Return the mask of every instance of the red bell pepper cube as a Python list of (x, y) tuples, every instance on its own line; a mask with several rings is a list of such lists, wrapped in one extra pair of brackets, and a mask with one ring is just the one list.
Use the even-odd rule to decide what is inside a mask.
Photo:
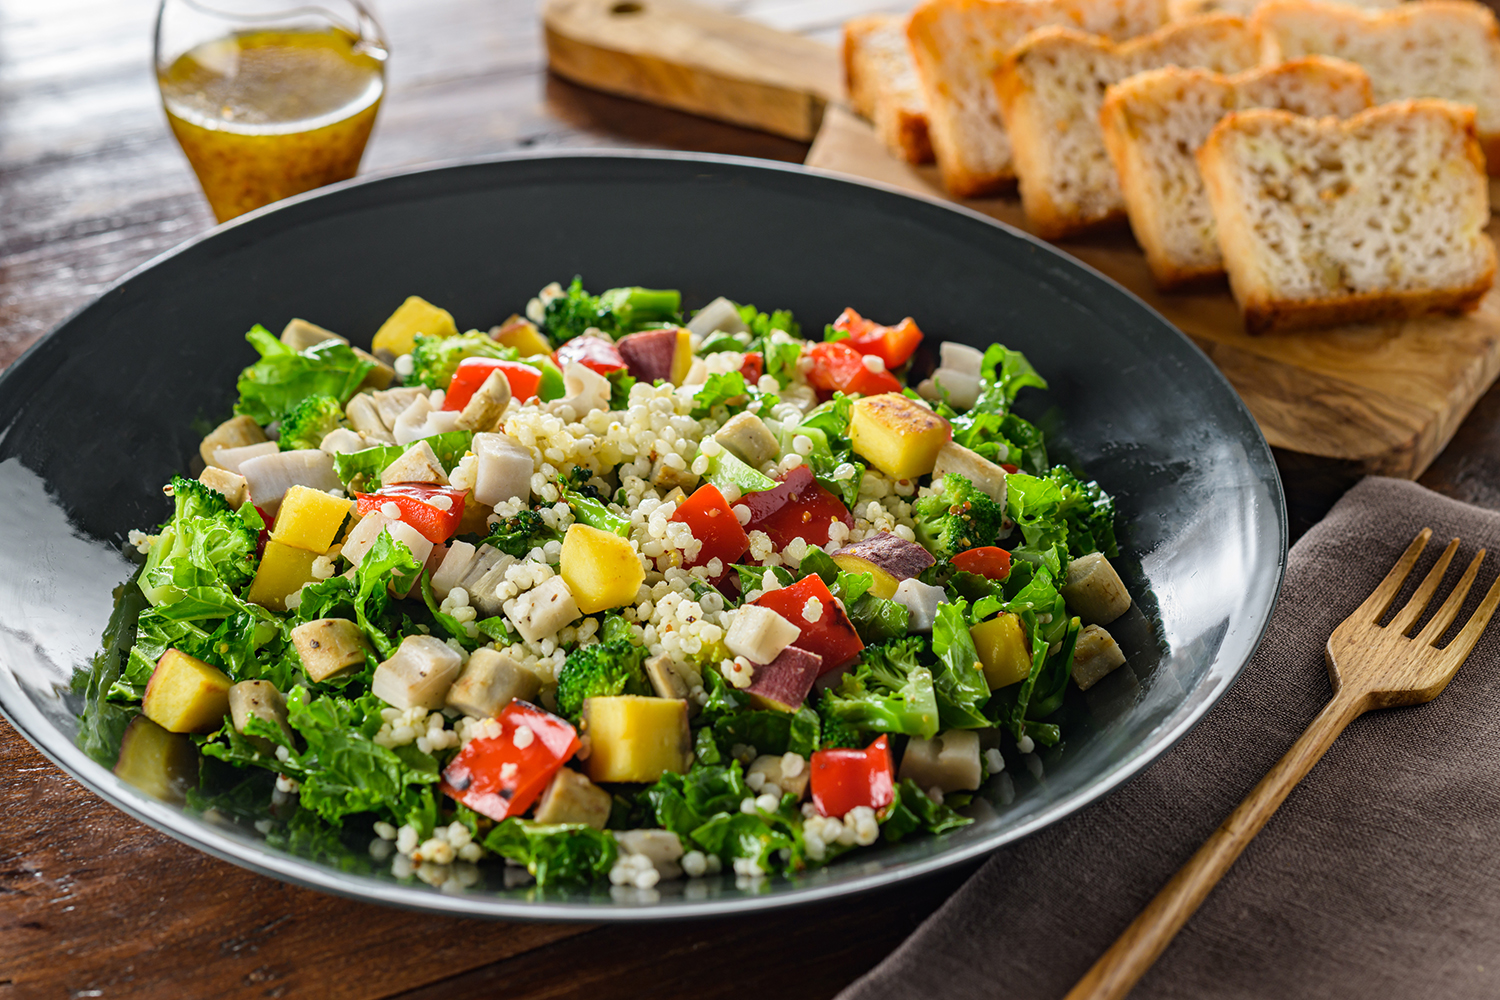
[(1010, 552), (995, 546), (984, 546), (963, 551), (954, 555), (950, 561), (955, 569), (980, 575), (993, 580), (1003, 580), (1009, 575), (1012, 561)]
[(595, 336), (579, 336), (565, 343), (554, 352), (553, 359), (558, 368), (565, 371), (568, 364), (575, 361), (607, 377), (613, 371), (625, 369), (627, 365), (619, 350), (613, 343)]
[(907, 317), (894, 327), (883, 326), (863, 317), (852, 308), (846, 308), (833, 324), (834, 328), (848, 333), (847, 343), (862, 354), (880, 356), (888, 368), (896, 368), (906, 363), (921, 343), (923, 335), (912, 318)]
[(814, 805), (822, 816), (841, 818), (858, 806), (866, 806), (878, 812), (895, 801), (894, 770), (887, 736), (881, 735), (865, 749), (834, 749), (815, 751), (810, 760), (810, 788)]
[(757, 351), (744, 353), (744, 359), (740, 371), (748, 384), (754, 387), (764, 374), (764, 359), (762, 353)]
[(807, 381), (816, 389), (841, 391), (847, 394), (877, 395), (888, 392), (899, 392), (903, 386), (888, 370), (872, 371), (866, 364), (863, 355), (853, 347), (842, 341), (814, 344), (804, 349), (803, 356), (811, 359), (811, 366), (807, 373)]
[(275, 518), (262, 507), (255, 505), (255, 509), (262, 519), (264, 526), (259, 533), (257, 540), (257, 557), (263, 556), (264, 549), (274, 525)]
[(835, 519), (852, 528), (854, 519), (840, 499), (817, 483), (810, 469), (805, 466), (797, 466), (785, 473), (774, 489), (744, 494), (739, 503), (748, 506), (752, 514), (745, 530), (765, 532), (779, 551), (796, 538), (801, 538), (811, 545), (824, 546), (830, 541), (829, 530)]
[[(795, 642), (796, 647), (821, 656), (819, 676), (838, 669), (858, 657), (865, 646), (842, 606), (819, 576), (811, 574), (789, 586), (764, 593), (752, 603), (774, 611), (802, 630)], [(815, 616), (809, 617), (806, 610), (810, 599), (816, 602)]]
[(1018, 467), (1012, 464), (1002, 463), (1001, 468), (1008, 474), (1014, 474), (1020, 471)]
[[(381, 510), (385, 503), (394, 503), (401, 515), (397, 519), (409, 525), (435, 544), (447, 541), (456, 532), (464, 513), (465, 491), (456, 488), (417, 483), (400, 483), (382, 487), (374, 493), (356, 493), (358, 513), (362, 516)], [(449, 504), (445, 510), (440, 498), (446, 498)]]
[(498, 715), (502, 733), (494, 737), (474, 739), (465, 746), (442, 773), (441, 791), (477, 812), (498, 821), (525, 813), (581, 744), (572, 724), (527, 702), (514, 700)]
[(749, 548), (748, 535), (718, 488), (711, 484), (704, 484), (678, 507), (671, 520), (688, 524), (695, 538), (702, 542), (702, 547), (696, 558), (687, 563), (688, 567), (705, 565), (717, 557), (720, 561), (726, 573), (730, 564), (738, 561)]
[(461, 410), (494, 371), (502, 371), (510, 386), (512, 396), (522, 401), (537, 395), (542, 375), (537, 368), (521, 363), (488, 358), (468, 358), (461, 360), (445, 394), (443, 409), (453, 411)]

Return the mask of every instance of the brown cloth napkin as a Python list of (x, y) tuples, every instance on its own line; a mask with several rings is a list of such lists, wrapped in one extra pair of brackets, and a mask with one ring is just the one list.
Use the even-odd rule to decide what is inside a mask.
[[(1495, 621), (1445, 693), (1427, 705), (1369, 713), (1352, 724), (1293, 793), (1136, 988), (1131, 998), (1446, 998), (1500, 998), (1500, 621)], [(1061, 998), (1294, 741), (1332, 693), (1322, 657), (1328, 635), (1372, 590), (1421, 527), (1435, 532), (1406, 589), (1415, 585), (1451, 536), (1464, 539), (1434, 608), (1480, 545), (1491, 551), (1459, 620), (1466, 618), (1494, 577), (1500, 548), (1500, 515), (1449, 500), (1407, 481), (1371, 478), (1354, 487), (1291, 551), (1285, 584), (1265, 638), (1237, 684), (1182, 742), (1136, 779), (1101, 802), (999, 852), (891, 956), (841, 995), (840, 1000), (896, 998)]]

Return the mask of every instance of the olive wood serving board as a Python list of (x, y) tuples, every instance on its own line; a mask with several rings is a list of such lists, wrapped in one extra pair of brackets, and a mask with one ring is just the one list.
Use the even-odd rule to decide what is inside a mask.
[[(1124, 226), (1116, 231), (1055, 244), (1120, 283), (1154, 307), (1205, 351), (1237, 389), (1273, 447), (1343, 463), (1352, 472), (1417, 478), (1432, 462), (1500, 371), (1500, 292), (1490, 292), (1473, 313), (1258, 336), (1246, 335), (1226, 282), (1188, 293), (1160, 294), (1150, 278), (1143, 255)], [(542, 11), (551, 70), (587, 86), (813, 142), (806, 165), (881, 182), (929, 196), (946, 198), (933, 167), (913, 167), (887, 153), (870, 126), (843, 107), (838, 53), (820, 42), (755, 24), (685, 0), (547, 0)], [(1018, 199), (1013, 195), (959, 202), (1023, 231), (1028, 227)]]

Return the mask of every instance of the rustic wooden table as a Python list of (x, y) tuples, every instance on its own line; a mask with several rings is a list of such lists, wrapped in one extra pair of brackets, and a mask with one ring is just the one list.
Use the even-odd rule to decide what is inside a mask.
[[(217, 996), (436, 997), (633, 997), (643, 995), (827, 997), (873, 966), (944, 900), (971, 868), (852, 901), (761, 917), (645, 928), (486, 923), (417, 915), (334, 898), (269, 880), (205, 856), (129, 819), (71, 781), (0, 720), (0, 1000), (9, 997)], [(154, 0), (0, 0), (0, 366), (122, 274), (213, 223), (187, 164), (168, 134), (149, 65)], [(388, 95), (365, 162), (369, 171), (522, 148), (647, 145), (801, 161), (803, 145), (581, 90), (546, 74), (532, 0), (377, 0), (392, 50)], [(1450, 495), (1500, 509), (1500, 389), (1484, 398), (1422, 482)], [(845, 16), (882, 6), (878, 0), (737, 0), (732, 10), (833, 42)], [(1306, 525), (1351, 481), (1348, 471), (1289, 454), (1281, 457), (1296, 522)]]

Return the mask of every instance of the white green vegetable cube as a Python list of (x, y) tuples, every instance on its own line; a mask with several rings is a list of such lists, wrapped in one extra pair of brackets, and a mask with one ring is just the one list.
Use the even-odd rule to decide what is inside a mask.
[(1076, 642), (1071, 673), (1080, 690), (1087, 690), (1126, 661), (1125, 655), (1112, 635), (1106, 630), (1096, 625), (1088, 625), (1082, 629)]
[(578, 605), (562, 577), (554, 576), (512, 600), (505, 609), (506, 616), (525, 640), (537, 642), (552, 636), (561, 628), (579, 617)]
[(929, 740), (916, 738), (909, 740), (900, 765), (899, 776), (900, 780), (913, 779), (924, 791), (936, 786), (945, 793), (978, 789), (981, 779), (979, 734), (971, 730), (948, 730)]
[(304, 671), (312, 681), (320, 682), (366, 662), (366, 653), (372, 650), (361, 628), (354, 621), (340, 618), (325, 618), (303, 623), (292, 630), (291, 638), (301, 660)]
[(538, 801), (533, 820), (540, 824), (583, 824), (603, 831), (613, 806), (610, 793), (595, 785), (584, 774), (564, 766), (558, 772)]
[(757, 468), (780, 454), (779, 443), (760, 417), (751, 413), (745, 412), (732, 417), (714, 436), (715, 440), (747, 463)]
[(799, 627), (771, 609), (751, 604), (742, 607), (736, 611), (724, 641), (731, 654), (744, 657), (756, 664), (769, 664), (802, 633)]
[(473, 494), (480, 503), (491, 506), (513, 499), (529, 501), (531, 494), (531, 478), (535, 470), (531, 451), (504, 433), (481, 433), (473, 436), (472, 449), (477, 459), (477, 470)]
[(462, 668), (463, 660), (461, 654), (441, 640), (429, 635), (412, 635), (406, 637), (393, 655), (376, 668), (371, 687), (372, 693), (393, 707), (404, 710), (417, 707), (435, 710), (443, 706), (447, 693)]
[(530, 701), (536, 697), (540, 689), (540, 681), (537, 676), (520, 665), (508, 654), (486, 647), (473, 651), (460, 676), (447, 693), (446, 706), (478, 719), (495, 717), (515, 699)]
[(420, 440), (410, 446), (394, 461), (381, 472), (380, 481), (383, 486), (399, 483), (424, 483), (446, 486), (449, 481), (430, 443), (425, 440)]

